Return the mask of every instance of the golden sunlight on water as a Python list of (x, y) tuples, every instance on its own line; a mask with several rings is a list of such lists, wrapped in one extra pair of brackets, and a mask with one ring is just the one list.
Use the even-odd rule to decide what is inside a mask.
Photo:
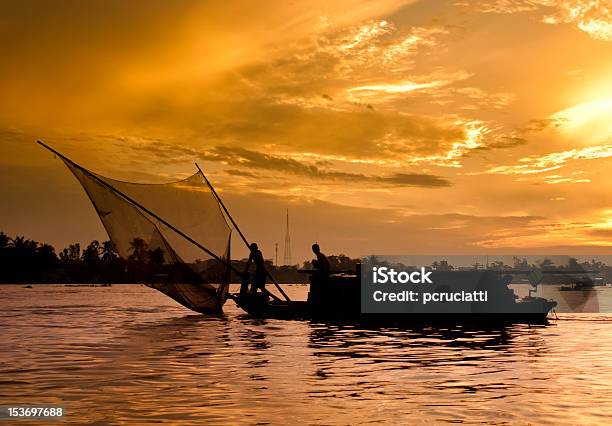
[[(0, 405), (18, 403), (63, 405), (67, 412), (64, 424), (264, 424), (268, 423), (343, 424), (387, 422), (397, 424), (460, 422), (466, 423), (547, 424), (611, 423), (612, 414), (612, 314), (561, 315), (548, 326), (517, 325), (490, 329), (429, 329), (365, 328), (307, 322), (248, 319), (229, 301), (224, 319), (192, 314), (155, 291), (136, 285), (106, 288), (42, 286), (26, 289), (16, 286), (0, 286), (3, 349), (0, 353)], [(305, 287), (293, 286), (290, 294), (304, 294)]]

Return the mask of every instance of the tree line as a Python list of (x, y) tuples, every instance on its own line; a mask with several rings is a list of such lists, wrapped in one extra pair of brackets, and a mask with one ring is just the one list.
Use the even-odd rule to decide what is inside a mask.
[[(195, 271), (204, 273), (213, 279), (222, 279), (227, 269), (218, 262), (211, 260), (203, 261), (199, 260), (187, 266), (183, 264), (174, 264), (168, 260), (169, 254), (158, 248), (150, 249), (145, 241), (139, 238), (133, 239), (130, 244), (130, 256), (126, 259), (121, 258), (111, 240), (101, 242), (94, 240), (83, 249), (79, 243), (71, 244), (58, 253), (52, 245), (31, 240), (21, 236), (11, 237), (0, 231), (0, 283), (139, 283), (167, 281), (182, 282), (191, 282), (199, 279)], [(301, 265), (276, 266), (268, 259), (265, 266), (280, 283), (308, 283), (308, 275), (298, 272), (300, 268), (312, 269), (311, 262), (305, 262)], [(332, 270), (354, 270), (359, 260), (350, 258), (344, 255), (328, 256)], [(232, 265), (238, 270), (243, 270), (247, 259), (232, 260)], [(240, 282), (240, 277), (232, 273), (229, 280), (235, 283)]]
[(108, 241), (100, 242), (95, 240), (82, 250), (80, 243), (71, 244), (58, 253), (52, 245), (31, 240), (21, 236), (9, 237), (5, 232), (0, 232), (0, 282), (7, 283), (58, 283), (62, 282), (105, 283), (130, 282), (130, 263), (138, 263), (141, 259), (142, 253), (136, 250), (131, 261), (125, 261), (120, 258), (112, 243)]

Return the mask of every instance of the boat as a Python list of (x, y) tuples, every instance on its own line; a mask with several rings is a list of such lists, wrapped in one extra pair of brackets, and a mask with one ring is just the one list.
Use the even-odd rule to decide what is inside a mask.
[[(309, 319), (376, 322), (417, 321), (494, 322), (543, 321), (556, 302), (530, 296), (517, 302), (515, 295), (507, 289), (508, 279), (486, 275), (489, 290), (502, 295), (504, 310), (474, 308), (462, 311), (381, 313), (362, 311), (361, 300), (362, 277), (359, 270), (338, 272), (325, 276), (313, 271), (304, 271), (309, 274), (310, 291), (307, 301), (292, 301), (269, 271), (267, 275), (281, 297), (267, 290), (259, 294), (248, 293), (248, 280), (244, 279), (239, 294), (229, 294), (229, 287), (232, 274), (243, 275), (231, 262), (231, 232), (236, 231), (246, 246), (251, 246), (210, 182), (196, 163), (197, 172), (183, 180), (162, 184), (148, 184), (119, 181), (95, 173), (76, 163), (39, 140), (39, 144), (61, 159), (83, 187), (93, 205), (119, 256), (132, 265), (134, 276), (149, 287), (161, 292), (187, 308), (204, 314), (219, 315), (223, 313), (223, 305), (230, 298), (249, 315), (260, 318)], [(473, 274), (458, 272), (438, 274), (448, 288), (475, 290), (474, 283), (482, 283), (481, 279), (474, 281)]]
[(364, 312), (362, 304), (362, 278), (359, 265), (354, 272), (333, 273), (328, 276), (322, 276), (313, 271), (306, 271), (309, 275), (309, 293), (306, 301), (293, 301), (271, 300), (262, 293), (250, 294), (243, 283), (240, 293), (230, 295), (236, 304), (250, 315), (257, 318), (269, 318), (291, 320), (308, 320), (346, 322), (398, 324), (457, 323), (482, 324), (497, 323), (546, 323), (549, 313), (558, 305), (555, 301), (540, 297), (528, 296), (520, 299), (508, 288), (509, 278), (498, 271), (450, 271), (432, 275), (433, 279), (442, 280), (444, 288), (453, 291), (470, 288), (475, 272), (485, 277), (484, 281), (487, 290), (495, 292), (495, 303), (483, 306), (472, 304), (462, 311), (457, 311), (456, 307), (434, 311), (416, 310), (411, 312), (381, 313)]

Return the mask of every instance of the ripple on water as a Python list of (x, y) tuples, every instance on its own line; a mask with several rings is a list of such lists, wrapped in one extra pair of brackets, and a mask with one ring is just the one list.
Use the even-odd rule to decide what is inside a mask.
[[(158, 422), (189, 424), (213, 423), (238, 424), (298, 422), (312, 424), (454, 422), (472, 423), (547, 424), (608, 423), (612, 420), (612, 317), (603, 315), (565, 315), (546, 328), (517, 325), (497, 329), (433, 328), (418, 329), (382, 327), (377, 328), (296, 321), (253, 320), (241, 314), (230, 301), (223, 318), (195, 315), (150, 289), (138, 286), (114, 286), (109, 288), (44, 286), (26, 289), (16, 286), (3, 286), (1, 318), (4, 348), (0, 354), (0, 403), (55, 403), (67, 406), (67, 424), (138, 424)], [(290, 287), (294, 293), (306, 291), (303, 287)]]

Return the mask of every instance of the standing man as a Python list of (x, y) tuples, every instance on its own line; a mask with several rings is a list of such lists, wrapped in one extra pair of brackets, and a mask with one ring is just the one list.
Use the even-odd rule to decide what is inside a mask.
[(243, 277), (247, 275), (249, 271), (251, 264), (255, 264), (255, 270), (253, 279), (253, 283), (251, 287), (251, 294), (255, 294), (257, 291), (257, 289), (261, 289), (262, 294), (266, 295), (265, 282), (266, 284), (267, 273), (263, 256), (256, 243), (251, 243), (249, 247), (250, 249), (250, 254), (246, 265), (243, 273)]
[(320, 250), (320, 246), (316, 243), (312, 245), (312, 252), (316, 255), (316, 259), (312, 263), (314, 268), (319, 276), (325, 277), (329, 276), (330, 272), (330, 263), (328, 259)]

